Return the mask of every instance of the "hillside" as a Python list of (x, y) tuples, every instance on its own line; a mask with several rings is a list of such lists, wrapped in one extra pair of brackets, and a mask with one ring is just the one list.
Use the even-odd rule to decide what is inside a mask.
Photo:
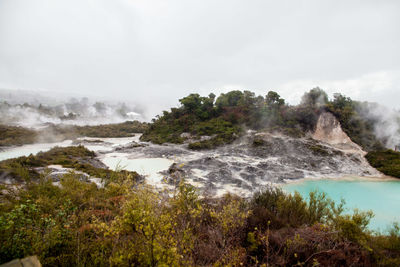
[[(384, 151), (388, 148), (392, 149), (398, 144), (400, 135), (400, 114), (386, 109), (376, 104), (356, 101), (340, 94), (335, 94), (334, 98), (330, 100), (325, 92), (316, 87), (303, 95), (301, 103), (295, 106), (289, 105), (275, 92), (271, 91), (265, 96), (257, 96), (253, 93), (248, 91), (233, 91), (217, 96), (211, 94), (207, 97), (203, 97), (197, 94), (192, 94), (179, 100), (181, 105), (168, 111), (164, 111), (162, 115), (155, 118), (141, 137), (141, 141), (149, 141), (156, 144), (171, 143), (180, 144), (185, 143), (191, 150), (213, 149), (219, 146), (229, 144), (244, 137), (249, 130), (260, 132), (279, 133), (293, 138), (310, 137), (325, 142), (318, 135), (322, 132), (316, 127), (321, 114), (331, 113), (327, 120), (330, 138), (336, 139), (342, 142), (344, 146), (354, 142), (356, 150), (360, 148), (369, 153), (366, 158), (370, 164), (386, 175), (400, 177), (398, 170), (400, 168), (397, 159), (384, 162), (386, 158), (400, 157), (400, 153), (395, 151)], [(389, 118), (384, 112), (392, 113)], [(335, 133), (338, 128), (344, 132)], [(381, 157), (375, 157), (376, 153), (380, 153)]]
[(233, 91), (223, 94), (216, 98), (214, 93), (205, 98), (195, 93), (180, 99), (181, 106), (164, 112), (154, 120), (142, 137), (141, 141), (150, 141), (158, 144), (167, 143), (180, 143), (187, 142), (190, 149), (207, 149), (232, 142), (241, 136), (248, 129), (259, 131), (264, 130), (279, 132), (294, 137), (302, 137), (314, 131), (320, 114), (326, 111), (331, 112), (339, 121), (343, 129), (350, 139), (367, 151), (384, 149), (383, 140), (379, 140), (374, 133), (374, 121), (362, 114), (361, 109), (365, 104), (350, 99), (339, 94), (335, 95), (334, 100), (329, 100), (326, 93), (318, 87), (303, 95), (300, 105), (293, 106), (289, 105), (275, 92), (271, 91), (265, 96), (257, 96), (253, 93), (248, 91)]

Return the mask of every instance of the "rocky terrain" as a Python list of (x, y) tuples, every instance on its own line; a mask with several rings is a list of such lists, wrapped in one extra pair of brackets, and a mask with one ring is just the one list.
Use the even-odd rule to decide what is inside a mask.
[(169, 158), (175, 162), (169, 169), (161, 172), (165, 182), (171, 185), (177, 184), (183, 178), (212, 195), (219, 195), (228, 191), (236, 193), (245, 194), (260, 190), (263, 186), (273, 183), (283, 183), (304, 178), (319, 178), (353, 176), (380, 176), (380, 173), (370, 166), (364, 157), (365, 152), (357, 145), (353, 143), (347, 135), (341, 129), (340, 124), (332, 114), (324, 113), (320, 116), (315, 133), (303, 138), (294, 138), (277, 133), (248, 131), (243, 137), (231, 144), (209, 150), (194, 151), (187, 148), (187, 144), (178, 145), (174, 144), (157, 145), (145, 142), (133, 142), (115, 149), (121, 156), (129, 159), (150, 158)]
[[(314, 132), (300, 138), (288, 136), (278, 132), (249, 130), (241, 137), (232, 143), (212, 149), (200, 150), (194, 150), (187, 148), (191, 140), (181, 144), (165, 144), (161, 145), (139, 141), (139, 135), (131, 138), (81, 138), (71, 144), (76, 145), (82, 145), (96, 152), (96, 168), (106, 168), (105, 164), (111, 169), (120, 168), (137, 172), (147, 177), (148, 182), (162, 188), (177, 185), (183, 179), (199, 188), (202, 192), (212, 195), (221, 195), (227, 192), (236, 193), (242, 195), (250, 195), (255, 192), (270, 184), (285, 183), (305, 178), (337, 178), (351, 176), (370, 176), (377, 177), (382, 175), (370, 165), (364, 157), (366, 153), (346, 135), (337, 119), (328, 111), (320, 115)], [(55, 166), (51, 164), (46, 170), (57, 184), (60, 176), (71, 171), (67, 166)], [(93, 181), (100, 186), (98, 177), (85, 174), (84, 180)], [(109, 165), (110, 159), (115, 165)]]

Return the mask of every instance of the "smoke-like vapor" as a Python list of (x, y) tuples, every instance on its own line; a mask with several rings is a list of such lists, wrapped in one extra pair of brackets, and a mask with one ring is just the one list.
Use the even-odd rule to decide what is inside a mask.
[(54, 124), (77, 125), (94, 125), (112, 123), (117, 123), (129, 120), (143, 120), (143, 117), (133, 108), (123, 103), (112, 104), (101, 102), (92, 102), (87, 98), (78, 99), (72, 98), (68, 102), (54, 105), (48, 104), (33, 104), (29, 103), (19, 104), (11, 104), (6, 101), (0, 102), (0, 123), (3, 124), (37, 128), (42, 127), (49, 123)]
[(374, 103), (366, 103), (361, 110), (361, 114), (374, 122), (374, 132), (378, 139), (382, 141), (387, 148), (394, 149), (396, 145), (400, 145), (400, 112), (396, 110), (387, 108), (387, 107)]

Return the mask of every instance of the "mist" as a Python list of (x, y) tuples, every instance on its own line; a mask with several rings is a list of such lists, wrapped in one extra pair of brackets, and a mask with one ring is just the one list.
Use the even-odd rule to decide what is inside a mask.
[(216, 94), (236, 89), (253, 91), (264, 96), (270, 89), (276, 91), (291, 104), (298, 104), (304, 91), (317, 86), (323, 88), (330, 94), (339, 92), (357, 100), (377, 102), (392, 108), (400, 108), (398, 101), (400, 97), (400, 33), (400, 1), (379, 1), (266, 1), (256, 0), (251, 3), (237, 0), (223, 1), (190, 1), (174, 0), (170, 1), (94, 0), (1, 0), (0, 8), (0, 88), (32, 90), (46, 90), (55, 95), (67, 93), (84, 95), (91, 99), (99, 96), (115, 101), (130, 101), (144, 105), (149, 118), (178, 103), (178, 99), (195, 92), (206, 95), (212, 92)]
[(43, 96), (39, 94), (32, 94), (32, 92), (10, 91), (0, 91), (0, 95), (3, 101), (0, 101), (0, 124), (38, 128), (46, 127), (50, 124), (77, 125), (80, 126), (105, 124), (136, 120), (144, 121), (143, 111), (139, 106), (131, 105), (122, 102), (100, 101), (85, 97), (79, 98), (74, 97), (64, 98), (60, 97), (54, 98)]
[(400, 114), (399, 110), (392, 109), (376, 103), (365, 103), (360, 111), (362, 115), (374, 122), (373, 126), (376, 137), (388, 148), (394, 150), (396, 145), (400, 145)]

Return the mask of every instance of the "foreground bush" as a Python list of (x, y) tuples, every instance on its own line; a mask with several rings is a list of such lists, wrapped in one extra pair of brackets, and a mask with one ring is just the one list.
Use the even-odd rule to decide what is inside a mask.
[(128, 178), (109, 183), (105, 188), (98, 188), (94, 185), (78, 181), (73, 173), (62, 178), (61, 187), (54, 186), (50, 181), (43, 179), (38, 183), (28, 183), (24, 188), (4, 187), (1, 194), (0, 219), (0, 263), (30, 255), (38, 255), (44, 266), (232, 266), (258, 266), (262, 265), (283, 266), (348, 266), (370, 266), (374, 265), (391, 266), (400, 264), (400, 230), (396, 225), (388, 235), (371, 234), (366, 228), (372, 215), (368, 212), (343, 213), (343, 203), (335, 204), (323, 194), (315, 192), (305, 201), (299, 194), (287, 195), (281, 189), (267, 188), (249, 200), (230, 195), (215, 199), (200, 197), (192, 186), (182, 183), (172, 192), (158, 192), (149, 186), (133, 184)]

